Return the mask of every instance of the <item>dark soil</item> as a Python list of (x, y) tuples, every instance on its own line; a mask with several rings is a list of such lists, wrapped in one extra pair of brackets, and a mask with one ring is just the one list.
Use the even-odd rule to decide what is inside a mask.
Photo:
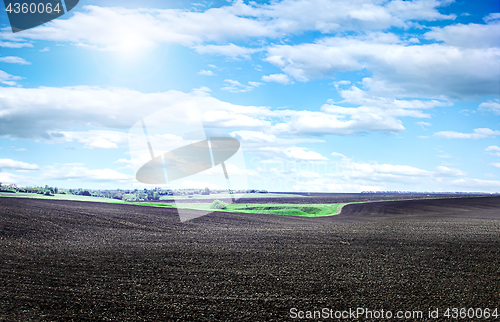
[(0, 198), (0, 321), (297, 321), (290, 317), (290, 309), (309, 310), (331, 309), (335, 311), (363, 307), (372, 310), (422, 310), (425, 318), (429, 308), (500, 308), (500, 197), (384, 202), (346, 206), (339, 216), (313, 218), (227, 213), (214, 213), (181, 224), (175, 210), (141, 206), (11, 198)]

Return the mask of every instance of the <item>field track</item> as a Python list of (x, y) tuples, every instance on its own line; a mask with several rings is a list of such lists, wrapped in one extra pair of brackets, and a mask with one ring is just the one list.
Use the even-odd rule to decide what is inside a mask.
[(500, 308), (500, 197), (396, 201), (347, 205), (338, 216), (311, 218), (218, 212), (181, 224), (174, 209), (114, 204), (10, 198), (0, 198), (0, 321), (298, 321), (290, 318), (290, 309), (319, 310), (325, 307), (337, 310), (361, 307), (377, 310), (423, 310), (451, 307)]

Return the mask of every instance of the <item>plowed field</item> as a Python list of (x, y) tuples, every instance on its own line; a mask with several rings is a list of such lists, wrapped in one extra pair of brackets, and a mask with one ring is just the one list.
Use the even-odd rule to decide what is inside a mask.
[(347, 205), (338, 216), (311, 218), (218, 212), (183, 223), (179, 222), (176, 210), (141, 206), (11, 198), (0, 198), (0, 321), (292, 321), (290, 310), (346, 310), (361, 307), (373, 310), (422, 310), (425, 318), (429, 308), (500, 308), (500, 197), (432, 200), (397, 201)]

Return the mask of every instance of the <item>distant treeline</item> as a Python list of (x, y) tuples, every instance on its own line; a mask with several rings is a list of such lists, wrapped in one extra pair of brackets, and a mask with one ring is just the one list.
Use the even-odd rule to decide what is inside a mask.
[(174, 190), (157, 188), (149, 189), (132, 189), (98, 190), (77, 188), (79, 189), (61, 189), (57, 187), (51, 187), (47, 185), (44, 187), (19, 187), (15, 184), (5, 185), (0, 184), (0, 192), (15, 193), (31, 193), (40, 194), (48, 196), (53, 196), (57, 194), (62, 194), (88, 196), (103, 198), (107, 198), (126, 201), (142, 201), (166, 199), (171, 199), (168, 197), (179, 196), (183, 196), (206, 195), (226, 193), (268, 193), (268, 190), (231, 190), (233, 191), (218, 189), (220, 190), (210, 190), (209, 188), (201, 189), (186, 189)]

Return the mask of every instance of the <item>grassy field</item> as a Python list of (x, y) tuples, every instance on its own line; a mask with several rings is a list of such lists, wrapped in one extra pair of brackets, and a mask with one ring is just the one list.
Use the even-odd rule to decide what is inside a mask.
[(229, 204), (223, 209), (210, 209), (210, 204), (205, 204), (195, 203), (191, 204), (187, 203), (172, 205), (172, 207), (201, 210), (207, 210), (229, 212), (264, 214), (283, 215), (309, 217), (318, 217), (335, 215), (339, 213), (343, 206), (348, 203), (328, 204)]

